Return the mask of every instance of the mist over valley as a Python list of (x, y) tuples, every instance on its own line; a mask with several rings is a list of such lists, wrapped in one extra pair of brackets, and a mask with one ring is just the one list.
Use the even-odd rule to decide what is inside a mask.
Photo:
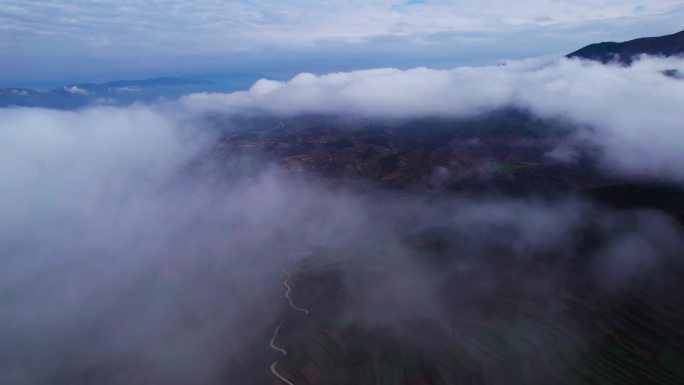
[[(402, 69), (381, 68), (319, 74), (302, 73), (287, 80), (261, 79), (237, 91), (217, 90), (200, 81), (158, 77), (149, 81), (71, 84), (46, 93), (20, 88), (2, 88), (0, 115), (0, 379), (3, 384), (99, 385), (118, 384), (404, 384), (408, 385), (467, 384), (680, 384), (684, 382), (684, 284), (684, 136), (682, 32), (640, 50), (642, 42), (593, 46), (565, 57), (510, 60), (494, 65)], [(107, 94), (150, 92), (145, 97), (102, 101)], [(200, 87), (164, 94), (158, 87)]]

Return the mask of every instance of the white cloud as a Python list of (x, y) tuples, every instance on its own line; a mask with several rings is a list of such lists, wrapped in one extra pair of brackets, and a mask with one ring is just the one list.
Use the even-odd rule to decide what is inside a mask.
[(116, 93), (130, 93), (139, 92), (143, 90), (143, 88), (138, 86), (127, 86), (125, 87), (111, 87), (107, 90), (111, 93), (111, 92)]
[[(0, 382), (38, 384), (64, 375), (81, 376), (83, 368), (117, 365), (117, 379), (145, 378), (148, 383), (160, 384), (193, 382), (214, 383), (226, 372), (225, 360), (240, 360), (251, 346), (262, 347), (261, 337), (279, 309), (265, 303), (281, 296), (279, 285), (262, 284), (281, 280), (281, 268), (293, 259), (286, 256), (294, 250), (303, 250), (308, 241), (326, 239), (354, 227), (352, 223), (365, 220), (353, 203), (300, 188), (298, 183), (269, 171), (250, 176), (231, 178), (227, 172), (209, 176), (191, 162), (197, 154), (207, 155), (198, 127), (185, 131), (182, 123), (153, 108), (136, 106), (127, 108), (93, 107), (73, 113), (30, 108), (0, 109), (0, 174), (0, 236), (4, 256), (0, 260), (0, 292), (13, 294), (0, 296), (0, 321), (3, 337)], [(130, 359), (141, 363), (129, 367)]]
[(75, 85), (72, 86), (65, 86), (64, 85), (63, 90), (71, 94), (82, 95), (86, 95), (90, 92), (86, 90)]
[(534, 60), (511, 62), (504, 66), (464, 67), (448, 70), (420, 68), (405, 71), (389, 68), (323, 75), (301, 74), (285, 82), (260, 80), (250, 90), (228, 94), (196, 94), (185, 97), (181, 102), (189, 109), (229, 111), (254, 110), (280, 114), (317, 113), (331, 114), (345, 113), (379, 117), (407, 118), (426, 116), (469, 116), (509, 106), (527, 109), (542, 117), (562, 117), (589, 129), (582, 131), (583, 138), (603, 148), (604, 160), (609, 167), (634, 175), (673, 178), (684, 182), (684, 171), (680, 166), (684, 161), (684, 130), (680, 129), (684, 114), (680, 101), (684, 99), (684, 81), (663, 75), (662, 71), (669, 69), (684, 71), (684, 59), (645, 58), (630, 67), (607, 66), (592, 62), (565, 59), (557, 61)]

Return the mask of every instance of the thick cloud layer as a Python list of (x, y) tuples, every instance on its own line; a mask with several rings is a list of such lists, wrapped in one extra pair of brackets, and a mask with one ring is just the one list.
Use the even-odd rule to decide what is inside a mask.
[(502, 108), (513, 107), (529, 110), (540, 117), (564, 119), (581, 128), (577, 138), (601, 148), (606, 168), (634, 176), (684, 181), (684, 169), (678, 166), (684, 162), (684, 132), (681, 123), (684, 118), (681, 102), (684, 98), (684, 80), (662, 74), (667, 70), (676, 70), (684, 74), (684, 61), (680, 59), (645, 58), (629, 67), (574, 60), (547, 61), (539, 60), (512, 62), (499, 66), (458, 68), (451, 70), (436, 70), (421, 68), (411, 70), (381, 69), (323, 75), (301, 74), (286, 82), (260, 80), (248, 91), (226, 94), (197, 94), (186, 97), (183, 103), (191, 109), (229, 111), (255, 110), (288, 115), (304, 113), (349, 114), (385, 118), (410, 118), (430, 116), (447, 116), (456, 117), (473, 116)]
[[(589, 265), (611, 273), (610, 289), (627, 278), (656, 270), (659, 260), (682, 248), (682, 236), (670, 220), (656, 213), (615, 214), (569, 198), (556, 202), (499, 199), (426, 201), (406, 196), (362, 194), (328, 188), (315, 181), (299, 179), (271, 167), (243, 169), (211, 160), (212, 137), (188, 116), (164, 113), (155, 107), (96, 108), (75, 112), (60, 112), (36, 109), (6, 109), (0, 111), (0, 293), (0, 381), (25, 384), (122, 383), (160, 384), (215, 383), (238, 376), (248, 382), (268, 375), (268, 339), (284, 305), (281, 289), (283, 267), (295, 269), (298, 261), (311, 257), (340, 267), (349, 301), (344, 306), (344, 317), (364, 325), (401, 328), (405, 320), (443, 316), (447, 311), (437, 288), (458, 281), (461, 294), (448, 300), (484, 296), (497, 285), (497, 275), (504, 270), (516, 276), (522, 290), (553, 297), (556, 287), (568, 284), (568, 277), (552, 266), (530, 275), (526, 270), (537, 255), (552, 255), (560, 264), (582, 251), (582, 232), (588, 229), (605, 237), (601, 246), (591, 252)], [(435, 268), (418, 261), (411, 238), (436, 229), (453, 241), (440, 256), (450, 262)], [(602, 286), (607, 274), (588, 280)], [(298, 300), (306, 302), (306, 293), (299, 292)]]
[(4, 177), (0, 185), (0, 243), (2, 250), (0, 275), (1, 379), (13, 383), (80, 383), (89, 373), (99, 383), (215, 383), (226, 369), (239, 370), (241, 360), (248, 359), (253, 336), (261, 336), (276, 314), (282, 267), (291, 262), (287, 256), (306, 249), (306, 245), (320, 243), (343, 228), (353, 228), (350, 222), (365, 221), (351, 202), (299, 187), (270, 171), (246, 176), (211, 173), (194, 162), (209, 142), (152, 109), (135, 107), (128, 109), (98, 108), (74, 113), (32, 109), (1, 110), (0, 161)]

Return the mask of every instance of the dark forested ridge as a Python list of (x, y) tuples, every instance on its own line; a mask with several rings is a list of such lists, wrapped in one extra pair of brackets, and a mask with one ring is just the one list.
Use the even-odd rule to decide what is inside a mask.
[(625, 64), (630, 64), (634, 59), (634, 57), (644, 54), (658, 56), (676, 56), (684, 54), (684, 31), (669, 35), (657, 37), (648, 37), (636, 39), (625, 42), (604, 42), (592, 44), (587, 46), (567, 55), (568, 59), (574, 57), (599, 61), (605, 63), (616, 61)]

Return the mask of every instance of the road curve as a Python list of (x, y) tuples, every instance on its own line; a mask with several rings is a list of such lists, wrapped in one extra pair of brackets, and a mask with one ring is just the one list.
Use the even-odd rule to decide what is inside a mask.
[(290, 297), (290, 293), (292, 289), (289, 284), (289, 280), (291, 279), (292, 275), (285, 269), (283, 269), (283, 272), (287, 275), (287, 279), (284, 281), (284, 285), (286, 289), (285, 296), (288, 301), (290, 306), (293, 310), (302, 312), (303, 313), (308, 315), (310, 311), (304, 308), (297, 307), (293, 302), (292, 298)]
[(280, 329), (284, 322), (281, 322), (276, 328), (270, 341), (269, 344), (271, 348), (272, 349), (281, 353), (284, 355), (288, 354), (286, 353), (288, 352), (284, 349), (275, 345), (275, 339), (276, 339)]
[(270, 370), (273, 374), (275, 376), (286, 384), (289, 385), (296, 385), (290, 381), (286, 378), (277, 372), (276, 367), (278, 361), (274, 361), (270, 367)]
[[(292, 289), (289, 285), (289, 279), (293, 276), (285, 269), (282, 270), (287, 276), (286, 280), (284, 281), (284, 285), (286, 289), (285, 296), (290, 306), (293, 310), (302, 312), (307, 315), (309, 314), (309, 310), (295, 306), (291, 297), (290, 298), (290, 293)], [(279, 352), (286, 356), (287, 352), (284, 348), (278, 347), (275, 343), (278, 333), (284, 322), (281, 322), (276, 328), (271, 339), (269, 343), (270, 348), (275, 351)], [(278, 363), (278, 359), (271, 364), (270, 369), (271, 373), (287, 385), (296, 385), (283, 376), (277, 371), (276, 367)]]

